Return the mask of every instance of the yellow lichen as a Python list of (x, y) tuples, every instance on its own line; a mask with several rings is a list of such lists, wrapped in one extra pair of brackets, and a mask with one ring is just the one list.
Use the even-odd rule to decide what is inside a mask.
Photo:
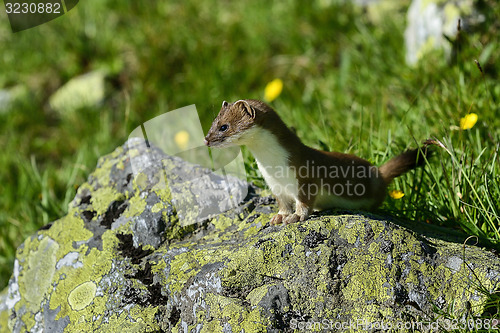
[(97, 288), (95, 283), (91, 281), (87, 281), (73, 289), (70, 293), (68, 297), (68, 302), (71, 307), (74, 311), (78, 311), (82, 310), (88, 306), (94, 299)]
[(27, 239), (25, 246), (31, 249), (23, 270), (20, 274), (19, 279), (20, 286), (25, 288), (20, 290), (30, 311), (35, 312), (40, 308), (42, 299), (47, 297), (50, 289), (52, 279), (54, 275), (57, 259), (56, 254), (60, 246), (52, 239), (48, 237), (44, 237), (40, 242), (36, 238), (32, 243)]
[(255, 288), (247, 295), (246, 300), (249, 301), (252, 306), (256, 306), (262, 299), (267, 293), (269, 288), (269, 285), (263, 285), (263, 286)]

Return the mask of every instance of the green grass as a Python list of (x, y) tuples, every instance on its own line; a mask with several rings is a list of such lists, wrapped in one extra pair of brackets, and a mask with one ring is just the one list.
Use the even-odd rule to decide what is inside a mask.
[[(258, 0), (250, 3), (217, 1), (135, 2), (89, 0), (81, 3), (67, 15), (28, 31), (12, 34), (4, 12), (0, 24), (0, 39), (3, 46), (0, 58), (0, 88), (19, 90), (19, 97), (8, 110), (0, 113), (0, 182), (0, 286), (7, 285), (16, 247), (39, 227), (64, 215), (76, 189), (94, 168), (98, 158), (124, 142), (131, 131), (142, 123), (162, 113), (195, 103), (206, 132), (222, 101), (263, 97), (265, 85), (276, 77), (284, 81), (284, 91), (272, 104), (288, 125), (293, 126), (306, 144), (316, 147), (357, 154), (379, 165), (408, 147), (415, 147), (428, 138), (437, 138), (446, 148), (437, 148), (436, 155), (425, 168), (396, 179), (390, 189), (401, 189), (406, 194), (401, 200), (387, 199), (381, 209), (386, 214), (457, 229), (481, 238), (493, 248), (500, 243), (500, 190), (499, 149), (500, 135), (498, 74), (500, 70), (498, 7), (492, 2), (484, 23), (474, 32), (462, 31), (460, 38), (451, 36), (457, 50), (449, 62), (439, 50), (430, 54), (413, 69), (404, 64), (403, 35), (406, 7), (402, 5), (380, 19), (373, 19), (357, 7), (339, 2), (314, 1), (309, 4), (289, 1), (273, 2)], [(50, 108), (47, 98), (70, 78), (95, 69), (108, 71), (105, 102), (101, 105), (61, 115)], [(470, 112), (476, 113), (480, 119), (471, 130), (459, 130), (460, 119)], [(249, 178), (263, 184), (250, 155), (245, 154)], [(483, 72), (474, 63), (479, 59)]]

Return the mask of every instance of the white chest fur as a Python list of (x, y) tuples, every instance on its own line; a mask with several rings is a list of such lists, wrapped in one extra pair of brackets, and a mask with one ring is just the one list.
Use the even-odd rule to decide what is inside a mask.
[(294, 170), (289, 166), (289, 153), (279, 143), (275, 135), (268, 131), (259, 127), (255, 127), (248, 131), (248, 135), (244, 136), (245, 144), (249, 149), (255, 158), (257, 162), (259, 169), (268, 185), (275, 196), (284, 201), (296, 200), (298, 197), (298, 182), (296, 178)]

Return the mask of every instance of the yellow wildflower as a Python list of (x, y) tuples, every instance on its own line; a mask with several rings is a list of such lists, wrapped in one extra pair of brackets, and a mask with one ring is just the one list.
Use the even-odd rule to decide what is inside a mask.
[(174, 137), (174, 141), (179, 148), (183, 150), (187, 148), (189, 140), (189, 133), (186, 131), (182, 130), (182, 131), (177, 132)]
[(277, 78), (267, 84), (265, 88), (265, 93), (264, 97), (265, 101), (270, 102), (271, 102), (275, 99), (281, 94), (283, 87), (283, 82), (281, 79)]
[(460, 123), (460, 129), (465, 130), (471, 129), (476, 123), (478, 119), (478, 118), (477, 114), (473, 113), (470, 113), (465, 116), (466, 117), (461, 118)]
[(392, 198), (397, 200), (402, 198), (406, 194), (400, 190), (393, 190), (389, 191), (389, 196)]

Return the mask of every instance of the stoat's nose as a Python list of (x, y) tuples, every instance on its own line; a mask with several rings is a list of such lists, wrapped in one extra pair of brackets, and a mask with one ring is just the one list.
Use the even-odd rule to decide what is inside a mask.
[(204, 137), (204, 144), (207, 146), (209, 146), (209, 142), (206, 137), (205, 139)]

